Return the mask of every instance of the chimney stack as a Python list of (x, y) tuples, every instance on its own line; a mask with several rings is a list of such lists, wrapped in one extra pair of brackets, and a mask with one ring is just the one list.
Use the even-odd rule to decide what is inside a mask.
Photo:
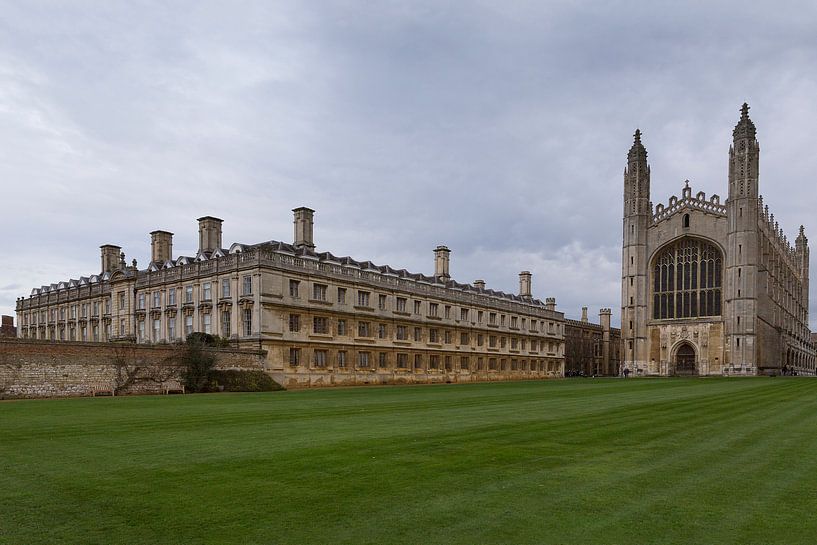
[(486, 284), (484, 280), (478, 279), (473, 282), (474, 287), (475, 287), (481, 290), (485, 290)]
[(530, 298), (532, 295), (532, 276), (531, 272), (527, 271), (523, 271), (519, 273), (519, 294), (521, 297)]
[(599, 313), (600, 323), (604, 331), (610, 331), (611, 327), (611, 308), (602, 308)]
[(121, 247), (115, 245), (108, 244), (100, 246), (101, 252), (101, 273), (109, 273), (119, 268), (119, 262)]
[(163, 263), (172, 259), (172, 241), (173, 233), (161, 230), (157, 230), (150, 233), (151, 237), (151, 261)]
[(588, 323), (589, 322), (588, 313), (588, 307), (584, 306), (585, 307), (582, 307), (581, 321), (584, 323)]
[(556, 299), (552, 297), (548, 297), (545, 302), (545, 306), (546, 310), (553, 311), (555, 311), (556, 305)]
[(441, 245), (436, 247), (434, 251), (435, 259), (435, 277), (440, 280), (445, 281), (450, 279), (449, 269), (450, 257), (450, 249), (443, 245)]
[(210, 216), (205, 216), (198, 219), (199, 227), (199, 253), (206, 252), (212, 252), (222, 247), (222, 226), (223, 220)]
[(314, 210), (306, 207), (300, 207), (293, 210), (294, 216), (294, 247), (299, 248), (315, 249), (313, 238)]

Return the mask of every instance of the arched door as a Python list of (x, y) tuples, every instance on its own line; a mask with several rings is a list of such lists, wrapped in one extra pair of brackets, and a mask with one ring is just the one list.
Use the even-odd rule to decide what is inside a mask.
[(675, 365), (675, 375), (692, 375), (696, 374), (696, 355), (693, 346), (688, 343), (684, 343), (676, 350)]

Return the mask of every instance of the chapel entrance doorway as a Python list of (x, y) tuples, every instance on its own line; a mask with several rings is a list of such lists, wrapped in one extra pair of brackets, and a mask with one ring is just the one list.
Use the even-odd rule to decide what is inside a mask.
[(687, 376), (696, 374), (696, 356), (694, 347), (688, 343), (684, 343), (676, 350), (675, 367), (675, 375)]

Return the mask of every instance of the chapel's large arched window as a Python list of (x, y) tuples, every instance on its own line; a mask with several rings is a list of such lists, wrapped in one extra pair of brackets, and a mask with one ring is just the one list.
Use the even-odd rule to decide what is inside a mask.
[(698, 317), (721, 316), (722, 254), (713, 244), (698, 239), (686, 238), (664, 247), (656, 258), (653, 273), (654, 296), (653, 307), (653, 319), (672, 319)]

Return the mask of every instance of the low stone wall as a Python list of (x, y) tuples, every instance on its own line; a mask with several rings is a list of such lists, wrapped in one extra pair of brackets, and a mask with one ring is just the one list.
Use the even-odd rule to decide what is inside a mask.
[[(0, 399), (81, 396), (90, 396), (97, 392), (115, 391), (116, 395), (129, 394), (162, 393), (167, 388), (176, 389), (180, 384), (182, 367), (179, 359), (184, 346), (178, 345), (146, 345), (111, 343), (54, 342), (30, 340), (4, 340), (0, 341)], [(256, 370), (263, 371), (266, 353), (260, 350), (213, 349), (218, 369)]]

